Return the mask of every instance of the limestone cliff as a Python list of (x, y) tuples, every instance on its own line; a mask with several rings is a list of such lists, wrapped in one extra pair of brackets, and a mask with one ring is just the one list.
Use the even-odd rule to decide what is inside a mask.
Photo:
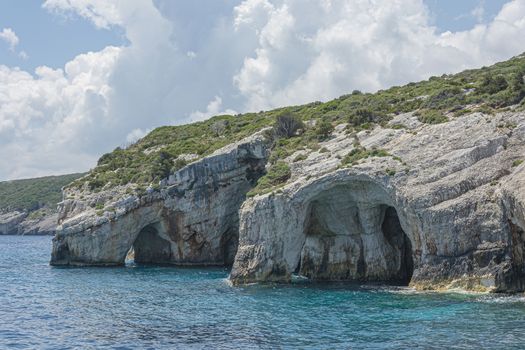
[(57, 223), (58, 213), (48, 212), (41, 215), (32, 215), (25, 212), (13, 211), (13, 212), (0, 213), (0, 235), (54, 235)]
[[(126, 195), (123, 187), (101, 192), (83, 200), (67, 200), (60, 204), (60, 226), (54, 241), (52, 265), (122, 265), (128, 251), (134, 246), (136, 262), (188, 264), (228, 264), (234, 261), (230, 279), (236, 284), (263, 281), (290, 282), (293, 272), (315, 280), (378, 281), (412, 285), (421, 288), (462, 288), (479, 290), (506, 291), (523, 290), (525, 279), (523, 257), (525, 218), (525, 165), (520, 162), (525, 156), (525, 113), (509, 111), (495, 115), (476, 113), (460, 116), (446, 123), (435, 125), (422, 124), (412, 113), (398, 115), (387, 125), (349, 135), (340, 124), (328, 140), (321, 143), (318, 151), (298, 151), (285, 159), (291, 166), (292, 176), (284, 186), (270, 193), (245, 200), (245, 195), (262, 173), (268, 157), (268, 144), (261, 133), (217, 151), (212, 155), (188, 165), (169, 178), (158, 191), (151, 189), (143, 196)], [(342, 158), (356, 147), (384, 150), (383, 157), (368, 157), (351, 166), (342, 166)], [(94, 208), (99, 201), (105, 203), (103, 213)]]
[(67, 174), (69, 175), (50, 176), (37, 178), (6, 181), (0, 182), (0, 235), (54, 235), (57, 224), (57, 220), (58, 216), (56, 208), (58, 202), (62, 200), (62, 187), (74, 180), (80, 178), (83, 174)]
[[(332, 139), (322, 144), (329, 152), (312, 152), (305, 160), (293, 163), (292, 179), (278, 191), (246, 200), (240, 211), (240, 243), (230, 279), (236, 284), (260, 281), (290, 281), (293, 272), (319, 280), (391, 281), (410, 284), (422, 288), (461, 288), (500, 291), (523, 291), (525, 274), (523, 269), (525, 169), (521, 161), (525, 154), (525, 114), (506, 112), (493, 116), (476, 113), (459, 117), (449, 122), (437, 125), (422, 125), (411, 113), (398, 116), (387, 126), (360, 132), (353, 141), (339, 128)], [(341, 158), (358, 144), (367, 148), (377, 147), (388, 152), (388, 156), (367, 158), (349, 168), (341, 168)]]
[(238, 209), (244, 200), (246, 192), (252, 187), (262, 173), (268, 154), (267, 144), (260, 133), (239, 142), (226, 147), (209, 156), (185, 166), (165, 181), (160, 189), (149, 188), (145, 196), (129, 194), (126, 187), (119, 187), (77, 200), (66, 200), (59, 205), (59, 228), (54, 240), (51, 264), (56, 265), (123, 265), (128, 251), (133, 248), (136, 262), (212, 265), (232, 264), (238, 240)]
[(64, 201), (59, 204), (59, 225), (53, 242), (52, 265), (122, 265), (132, 254), (137, 263), (232, 265), (230, 280), (235, 284), (270, 281), (290, 282), (294, 274), (321, 281), (343, 280), (348, 281), (392, 283), (424, 289), (448, 289), (455, 288), (499, 292), (525, 291), (525, 54), (491, 66), (370, 93), (353, 92), (333, 100), (239, 115), (220, 115), (198, 123), (157, 128), (127, 149), (118, 148), (100, 158), (96, 168), (64, 189)]

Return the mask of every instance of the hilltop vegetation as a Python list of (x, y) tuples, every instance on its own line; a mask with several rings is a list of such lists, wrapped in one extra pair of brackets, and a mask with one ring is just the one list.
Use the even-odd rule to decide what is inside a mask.
[[(490, 114), (518, 104), (518, 109), (524, 109), (525, 85), (525, 54), (510, 60), (479, 69), (469, 70), (453, 75), (445, 75), (420, 82), (394, 87), (374, 93), (363, 93), (356, 91), (325, 103), (315, 102), (300, 106), (294, 106), (233, 116), (229, 115), (217, 116), (205, 121), (186, 125), (160, 127), (126, 149), (118, 148), (100, 158), (97, 166), (85, 177), (74, 182), (70, 187), (85, 188), (95, 191), (110, 187), (132, 183), (138, 188), (146, 186), (157, 186), (159, 181), (187, 164), (188, 159), (196, 159), (210, 154), (216, 150), (266, 127), (273, 126), (266, 134), (273, 144), (268, 175), (259, 180), (259, 185), (252, 194), (266, 190), (280, 181), (286, 181), (290, 170), (280, 161), (300, 149), (309, 150), (319, 150), (318, 142), (328, 137), (336, 124), (346, 123), (349, 136), (358, 131), (371, 128), (376, 124), (385, 125), (396, 113), (415, 112), (421, 122), (432, 124), (447, 122), (451, 118), (477, 111)], [(282, 125), (282, 118), (286, 118), (292, 124)]]
[(46, 207), (54, 211), (57, 203), (62, 200), (62, 194), (61, 189), (66, 185), (84, 175), (85, 174), (70, 174), (68, 175), (43, 177), (39, 178), (0, 182), (0, 212), (16, 210), (29, 212), (44, 207)]

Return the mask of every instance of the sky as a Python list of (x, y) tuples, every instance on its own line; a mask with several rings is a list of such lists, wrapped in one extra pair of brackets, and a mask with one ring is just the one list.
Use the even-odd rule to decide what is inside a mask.
[(163, 125), (176, 125), (205, 119), (218, 114), (233, 114), (332, 99), (356, 89), (369, 92), (438, 75), (479, 67), (507, 59), (525, 51), (525, 0), (155, 0), (27, 0), (0, 2), (0, 181), (21, 178), (85, 171), (93, 167), (102, 154), (135, 141), (154, 128)]

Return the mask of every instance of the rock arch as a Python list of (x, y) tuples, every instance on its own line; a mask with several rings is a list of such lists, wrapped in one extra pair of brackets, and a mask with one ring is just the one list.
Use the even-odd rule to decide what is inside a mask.
[[(417, 225), (408, 221), (414, 217), (399, 203), (392, 188), (371, 177), (335, 173), (313, 182), (288, 195), (268, 196), (266, 200), (248, 201), (241, 211), (240, 240), (239, 250), (230, 276), (234, 284), (265, 280), (289, 281), (293, 272), (317, 280), (373, 281), (404, 285), (408, 285), (419, 258), (416, 254), (420, 240)], [(253, 221), (263, 225), (254, 228)]]
[(316, 280), (349, 280), (389, 282), (399, 284), (408, 284), (413, 271), (412, 243), (401, 225), (397, 212), (389, 195), (378, 184), (367, 181), (355, 181), (322, 190), (312, 197), (307, 205), (304, 227), (304, 242), (300, 253), (298, 273)]
[(164, 232), (162, 231), (160, 223), (153, 223), (155, 224), (150, 224), (141, 229), (132, 245), (133, 254), (135, 263), (144, 264), (165, 264), (170, 263), (172, 255), (170, 238), (166, 236)]

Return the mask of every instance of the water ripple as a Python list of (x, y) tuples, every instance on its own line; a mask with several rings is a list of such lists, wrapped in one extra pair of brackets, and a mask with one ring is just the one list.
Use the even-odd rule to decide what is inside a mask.
[(300, 281), (294, 285), (254, 285), (243, 287), (231, 287), (227, 280), (228, 270), (217, 268), (208, 269), (130, 266), (125, 268), (53, 268), (48, 265), (51, 241), (48, 237), (0, 237), (0, 349), (232, 349), (364, 349), (469, 349), (492, 348), (521, 349), (525, 340), (525, 298), (521, 296), (501, 296), (453, 293), (419, 293), (408, 288), (372, 287), (344, 284), (310, 284)]

